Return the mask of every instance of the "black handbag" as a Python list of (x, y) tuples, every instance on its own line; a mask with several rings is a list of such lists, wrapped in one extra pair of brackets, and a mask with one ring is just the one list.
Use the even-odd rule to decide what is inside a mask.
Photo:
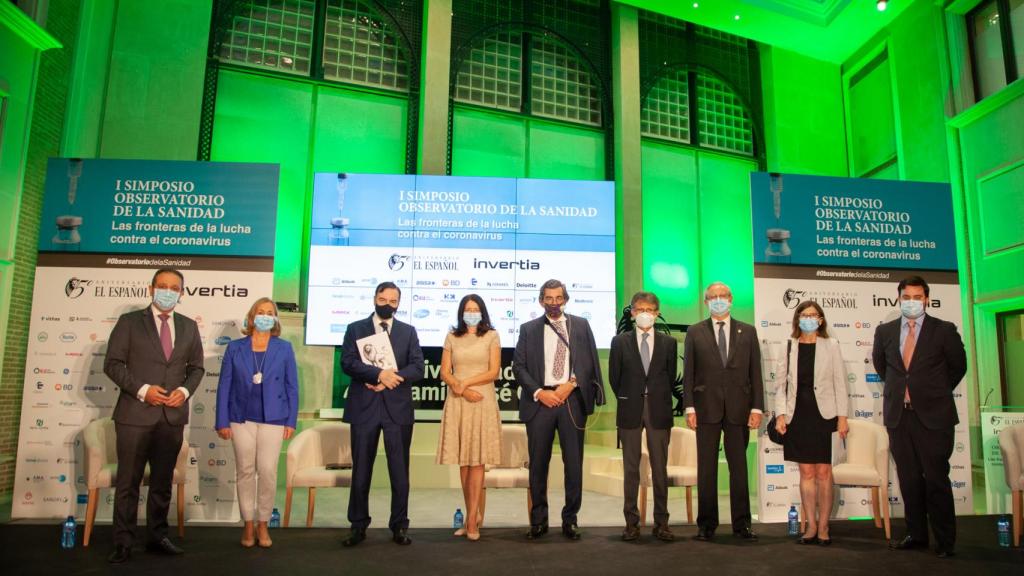
[[(767, 425), (767, 433), (769, 440), (778, 445), (784, 445), (784, 435), (778, 431), (775, 424), (777, 416), (774, 411), (771, 414), (772, 416)], [(790, 366), (789, 362), (792, 345), (792, 339), (787, 340), (786, 359), (787, 372), (785, 393), (788, 401), (788, 386), (790, 378)]]

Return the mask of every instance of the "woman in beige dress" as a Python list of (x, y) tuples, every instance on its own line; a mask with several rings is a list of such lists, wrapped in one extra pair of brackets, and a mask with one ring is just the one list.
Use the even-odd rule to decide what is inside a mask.
[(479, 539), (480, 512), (485, 466), (499, 464), (501, 457), (501, 424), (494, 384), (499, 375), (501, 349), (499, 336), (492, 326), (484, 301), (477, 294), (469, 294), (462, 299), (458, 308), (457, 325), (445, 340), (441, 364), (441, 379), (449, 386), (443, 412), (437, 457), (437, 464), (459, 465), (466, 510), (466, 527), (455, 532), (456, 536), (466, 535), (468, 539), (475, 541)]

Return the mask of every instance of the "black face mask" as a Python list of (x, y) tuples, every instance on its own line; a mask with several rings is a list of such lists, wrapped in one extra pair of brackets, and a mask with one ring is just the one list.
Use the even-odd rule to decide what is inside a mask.
[(385, 320), (392, 318), (393, 315), (398, 308), (385, 304), (381, 305), (377, 304), (379, 305), (375, 305), (375, 312), (378, 317)]

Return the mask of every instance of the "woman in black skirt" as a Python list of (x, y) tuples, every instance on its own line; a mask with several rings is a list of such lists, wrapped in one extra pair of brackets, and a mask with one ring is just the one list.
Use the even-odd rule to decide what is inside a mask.
[(829, 524), (833, 499), (832, 454), (832, 433), (838, 431), (841, 438), (845, 438), (849, 428), (847, 423), (848, 399), (845, 367), (837, 340), (829, 338), (823, 310), (816, 302), (808, 301), (797, 306), (792, 322), (793, 329), (787, 355), (782, 355), (776, 368), (776, 428), (784, 437), (784, 458), (798, 463), (800, 472), (800, 492), (807, 523), (806, 533), (797, 541), (801, 544), (830, 545)]

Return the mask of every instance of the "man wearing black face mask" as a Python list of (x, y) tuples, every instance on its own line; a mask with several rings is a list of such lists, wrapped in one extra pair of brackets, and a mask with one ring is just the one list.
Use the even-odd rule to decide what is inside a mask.
[(528, 539), (535, 540), (548, 532), (547, 480), (554, 436), (557, 430), (564, 463), (566, 501), (561, 516), (563, 536), (577, 541), (581, 534), (577, 525), (577, 515), (582, 501), (582, 472), (584, 433), (587, 416), (593, 413), (596, 396), (603, 403), (603, 384), (594, 336), (586, 319), (564, 313), (563, 308), (568, 299), (565, 285), (557, 280), (550, 280), (542, 284), (539, 301), (546, 315), (522, 324), (514, 356), (513, 370), (520, 387), (520, 417), (527, 427), (532, 506)]
[[(351, 425), (352, 481), (348, 510), (351, 532), (343, 542), (346, 547), (355, 546), (364, 540), (370, 520), (368, 500), (372, 471), (380, 437), (383, 433), (392, 493), (389, 527), (397, 544), (406, 545), (412, 543), (408, 535), (409, 456), (414, 420), (411, 385), (424, 377), (424, 360), (415, 328), (394, 318), (401, 296), (399, 287), (390, 281), (378, 285), (375, 291), (375, 312), (368, 318), (351, 323), (348, 327), (344, 338), (341, 364), (344, 371), (351, 379), (343, 420)], [(380, 333), (387, 333), (398, 369), (383, 368), (362, 362), (357, 345), (358, 340)]]

